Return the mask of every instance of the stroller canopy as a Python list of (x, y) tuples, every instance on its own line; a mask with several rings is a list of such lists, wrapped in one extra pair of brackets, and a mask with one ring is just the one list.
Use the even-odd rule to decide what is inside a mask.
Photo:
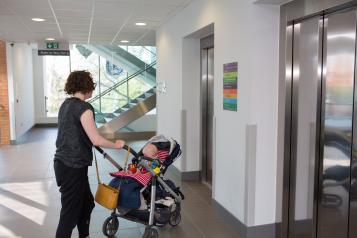
[[(165, 137), (166, 136), (160, 135), (156, 135), (148, 140), (144, 147), (149, 144), (153, 144), (154, 145), (160, 150), (164, 150), (169, 152), (168, 156), (165, 160), (163, 164), (166, 167), (170, 166), (176, 159), (180, 157), (182, 153), (180, 147), (180, 146), (174, 139)], [(139, 153), (139, 156), (143, 156), (142, 149)]]

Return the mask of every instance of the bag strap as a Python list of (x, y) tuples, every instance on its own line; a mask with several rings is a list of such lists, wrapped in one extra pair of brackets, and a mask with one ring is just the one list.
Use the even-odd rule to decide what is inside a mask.
[(128, 147), (125, 159), (124, 171), (125, 170), (127, 169), (127, 165), (130, 152), (131, 149), (129, 145)]
[(94, 157), (96, 168), (96, 172), (97, 176), (98, 184), (101, 184), (101, 179), (100, 181), (98, 166), (96, 157), (96, 153), (94, 149), (93, 150)]
[[(96, 153), (94, 149), (93, 150), (94, 157), (96, 168), (96, 172), (97, 176), (98, 184), (101, 184), (101, 180), (100, 179), (98, 165), (96, 157)], [(128, 148), (125, 159), (125, 163), (124, 168), (126, 171), (129, 156), (131, 148), (130, 147), (129, 145)]]

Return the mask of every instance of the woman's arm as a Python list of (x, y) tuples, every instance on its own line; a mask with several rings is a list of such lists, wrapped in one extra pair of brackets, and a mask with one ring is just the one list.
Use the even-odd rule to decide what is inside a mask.
[(99, 146), (107, 148), (115, 148), (119, 149), (123, 147), (125, 143), (125, 141), (121, 140), (116, 140), (114, 143), (106, 139), (100, 135), (96, 127), (92, 111), (88, 109), (81, 115), (80, 120), (83, 127), (86, 133), (93, 144), (95, 146)]

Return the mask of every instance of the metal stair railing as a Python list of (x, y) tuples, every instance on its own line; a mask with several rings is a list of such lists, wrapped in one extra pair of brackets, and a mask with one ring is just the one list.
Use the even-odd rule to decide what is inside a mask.
[[(114, 55), (118, 56), (126, 61), (131, 64), (136, 66), (139, 68), (145, 67), (144, 66), (152, 63), (157, 60), (156, 59), (156, 54), (141, 46), (141, 48), (143, 51), (148, 53), (152, 58), (148, 61), (142, 58), (137, 52), (133, 51), (132, 51), (128, 48), (124, 46), (106, 45), (101, 46), (112, 54), (112, 58)], [(149, 74), (155, 77), (156, 75), (156, 69), (153, 67), (148, 70)]]
[(93, 103), (94, 102), (105, 95), (109, 93), (118, 87), (128, 82), (132, 79), (146, 71), (151, 68), (155, 65), (156, 65), (156, 61), (154, 61), (154, 62), (144, 67), (146, 68), (139, 70), (126, 78), (117, 83), (105, 90), (88, 101), (89, 103)]

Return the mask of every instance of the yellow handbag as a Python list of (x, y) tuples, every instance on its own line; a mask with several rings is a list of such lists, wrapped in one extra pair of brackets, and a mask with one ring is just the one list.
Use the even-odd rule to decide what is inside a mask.
[[(114, 188), (102, 183), (100, 179), (99, 174), (98, 166), (95, 154), (95, 152), (94, 151), (94, 156), (95, 160), (97, 177), (98, 181), (98, 185), (97, 190), (95, 196), (95, 201), (99, 204), (108, 209), (112, 210), (116, 208), (118, 203), (119, 193), (119, 189)], [(129, 149), (126, 156), (126, 164), (129, 156), (130, 147)]]

